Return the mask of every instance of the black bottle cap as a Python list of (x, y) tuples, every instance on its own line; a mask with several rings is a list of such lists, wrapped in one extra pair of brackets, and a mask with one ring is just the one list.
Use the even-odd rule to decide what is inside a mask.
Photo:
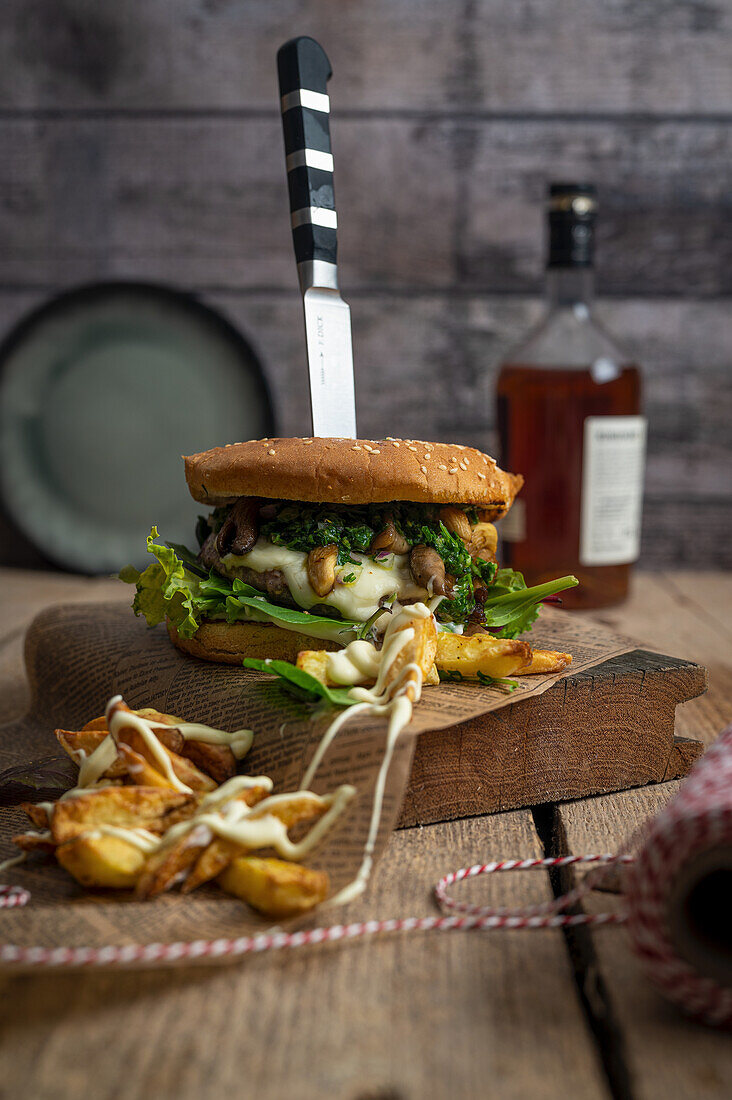
[(547, 204), (549, 231), (549, 250), (547, 264), (548, 268), (565, 267), (591, 267), (594, 260), (595, 223), (598, 204), (596, 187), (587, 183), (550, 183)]

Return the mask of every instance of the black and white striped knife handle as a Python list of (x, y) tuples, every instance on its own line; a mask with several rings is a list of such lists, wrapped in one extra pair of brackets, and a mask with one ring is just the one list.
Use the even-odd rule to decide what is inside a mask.
[(334, 200), (333, 163), (329, 126), (330, 101), (327, 92), (327, 83), (332, 73), (331, 65), (322, 47), (313, 38), (301, 36), (290, 40), (279, 49), (277, 59), (293, 239), (302, 292), (312, 285), (337, 288), (337, 219)]

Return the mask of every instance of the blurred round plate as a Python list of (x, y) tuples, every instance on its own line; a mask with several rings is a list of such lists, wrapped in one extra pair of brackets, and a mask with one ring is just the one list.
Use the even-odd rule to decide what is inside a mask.
[(165, 540), (193, 544), (195, 517), (201, 509), (188, 494), (181, 457), (224, 443), (266, 436), (274, 431), (271, 400), (261, 366), (249, 344), (224, 318), (189, 295), (158, 286), (135, 283), (110, 283), (77, 289), (56, 298), (23, 320), (0, 347), (0, 486), (6, 511), (23, 533), (51, 560), (67, 568), (92, 573), (115, 571), (128, 562), (145, 562), (145, 538), (154, 523)]

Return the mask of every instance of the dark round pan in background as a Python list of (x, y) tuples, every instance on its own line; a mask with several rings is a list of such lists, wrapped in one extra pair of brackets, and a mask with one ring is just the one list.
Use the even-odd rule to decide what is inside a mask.
[(145, 563), (145, 537), (156, 524), (163, 539), (193, 545), (196, 514), (203, 510), (188, 495), (181, 456), (226, 443), (273, 434), (272, 402), (261, 364), (247, 340), (219, 314), (190, 295), (154, 284), (115, 282), (82, 287), (60, 295), (25, 317), (0, 346), (0, 493), (4, 510), (25, 538), (49, 560), (68, 569), (89, 573), (113, 572), (128, 562)]

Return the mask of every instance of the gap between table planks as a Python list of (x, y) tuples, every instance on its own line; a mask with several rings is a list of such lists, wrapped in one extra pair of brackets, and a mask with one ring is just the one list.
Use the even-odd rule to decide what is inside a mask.
[[(607, 1097), (596, 1053), (575, 995), (569, 963), (560, 931), (536, 933), (418, 934), (316, 948), (289, 955), (250, 958), (241, 965), (203, 971), (0, 977), (0, 1030), (5, 1034), (5, 1063), (0, 1071), (9, 1096), (20, 1092), (53, 1100), (88, 1093), (90, 1068), (94, 1066), (94, 1095), (134, 1100), (144, 1092), (187, 1100), (212, 1095), (244, 1094), (273, 1100), (294, 1095), (303, 1100), (324, 1097), (442, 1100), (448, 1093), (469, 1100), (493, 1095), (504, 1100), (553, 1100), (566, 1092), (590, 1100)], [(347, 920), (432, 913), (430, 887), (446, 869), (501, 853), (542, 854), (528, 810), (401, 831), (377, 867), (370, 895), (348, 908)], [(551, 895), (543, 872), (468, 885), (464, 897), (511, 905), (535, 903)]]
[[(487, 1089), (502, 1097), (617, 1096), (634, 1100), (727, 1096), (732, 1064), (724, 1038), (683, 1019), (660, 1000), (639, 972), (621, 930), (603, 928), (567, 945), (559, 932), (419, 936), (320, 949), (297, 956), (252, 959), (237, 968), (206, 973), (65, 975), (1, 978), (0, 1022), (6, 1035), (4, 1081), (37, 1095), (61, 1098), (89, 1086), (89, 1066), (94, 1066), (95, 1093), (125, 1099), (145, 1088), (185, 1098), (247, 1081), (263, 1100), (297, 1089), (298, 1096), (391, 1097), (485, 1096)], [(724, 609), (732, 607), (732, 577), (639, 574), (630, 603), (597, 616), (652, 647), (700, 661), (710, 668), (710, 694), (678, 709), (678, 734), (712, 740), (727, 719), (732, 683)], [(539, 854), (540, 846), (528, 811), (404, 831), (394, 837), (376, 873), (373, 893), (349, 910), (348, 919), (431, 912), (430, 886), (443, 871), (490, 858)], [(571, 851), (616, 850), (631, 825), (655, 810), (676, 784), (554, 806), (554, 848)], [(47, 602), (109, 596), (108, 583), (0, 572), (0, 593), (19, 580), (0, 642), (0, 686), (16, 688), (0, 700), (3, 721), (22, 711), (25, 695), (18, 687), (20, 628)], [(462, 886), (463, 897), (503, 904), (527, 904), (548, 893), (543, 874), (532, 873)], [(584, 998), (584, 1021), (571, 979), (567, 947), (572, 947)], [(588, 899), (588, 908), (613, 906), (618, 900), (604, 892)]]
[[(722, 1098), (732, 1094), (732, 1046), (727, 1035), (688, 1021), (661, 999), (645, 978), (623, 932), (613, 933), (587, 928), (568, 935), (568, 943), (579, 968), (587, 1012), (593, 1024), (604, 1032), (604, 1057), (618, 1097), (624, 1094), (636, 1100)], [(625, 606), (597, 614), (604, 622), (628, 633), (650, 646), (663, 646), (667, 652), (699, 661), (709, 668), (709, 694), (682, 705), (677, 712), (677, 735), (698, 737), (709, 745), (732, 718), (732, 629), (725, 615), (732, 611), (732, 576), (677, 574), (638, 575), (632, 600)], [(553, 806), (549, 854), (576, 854), (619, 849), (649, 817), (660, 811), (681, 785), (678, 781)], [(587, 912), (614, 910), (621, 904), (618, 895), (600, 891), (590, 894), (582, 903)], [(561, 877), (562, 889), (574, 886), (577, 877), (571, 870)]]

